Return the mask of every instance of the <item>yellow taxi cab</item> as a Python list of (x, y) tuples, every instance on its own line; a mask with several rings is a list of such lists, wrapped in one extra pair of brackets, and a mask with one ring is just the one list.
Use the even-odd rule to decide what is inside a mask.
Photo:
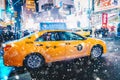
[(86, 29), (77, 29), (79, 30), (75, 30), (75, 32), (83, 36), (88, 37), (90, 36), (90, 30)]
[(4, 64), (7, 66), (15, 66), (17, 67), (24, 66), (28, 69), (37, 69), (44, 65), (46, 63), (54, 62), (58, 61), (65, 60), (82, 57), (87, 56), (89, 56), (93, 58), (97, 58), (101, 56), (104, 53), (106, 53), (106, 45), (104, 41), (96, 39), (90, 38), (86, 38), (80, 35), (70, 31), (56, 30), (43, 30), (45, 31), (40, 31), (29, 35), (25, 37), (15, 41), (5, 43), (4, 45), (3, 43), (4, 53), (3, 57), (4, 59)]

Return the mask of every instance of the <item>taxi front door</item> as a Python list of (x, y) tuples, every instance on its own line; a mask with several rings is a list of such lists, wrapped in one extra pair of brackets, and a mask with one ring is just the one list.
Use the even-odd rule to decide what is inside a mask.
[(43, 56), (44, 54), (44, 56), (47, 60), (48, 62), (52, 62), (62, 60), (66, 59), (65, 58), (65, 46), (66, 46), (64, 41), (59, 41), (53, 40), (45, 41), (47, 40), (38, 39), (35, 43), (35, 44), (37, 51), (38, 52), (42, 54)]

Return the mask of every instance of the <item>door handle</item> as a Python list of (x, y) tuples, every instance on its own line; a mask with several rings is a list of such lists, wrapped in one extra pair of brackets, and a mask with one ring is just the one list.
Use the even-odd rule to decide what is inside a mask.
[(50, 46), (46, 46), (47, 49), (51, 47)]
[(70, 45), (70, 43), (66, 43), (66, 45)]
[(35, 46), (43, 46), (43, 44), (38, 44)]
[(56, 46), (53, 47), (54, 49), (58, 47)]

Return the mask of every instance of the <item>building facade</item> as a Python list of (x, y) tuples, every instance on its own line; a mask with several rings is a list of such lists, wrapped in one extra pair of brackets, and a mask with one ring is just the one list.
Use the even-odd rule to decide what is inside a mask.
[(3, 17), (5, 10), (5, 0), (0, 0), (0, 18), (3, 19), (5, 17)]
[(96, 28), (101, 28), (101, 27), (105, 28), (109, 28), (111, 26), (117, 26), (118, 22), (119, 24), (120, 18), (120, 14), (119, 16), (120, 12), (120, 0), (96, 0), (96, 2), (94, 2), (94, 11), (91, 17), (92, 26), (96, 26)]
[(5, 0), (0, 0), (0, 25), (1, 27), (5, 27), (6, 25), (5, 21), (4, 23), (5, 17), (5, 12), (6, 14), (5, 9), (6, 4), (5, 6)]

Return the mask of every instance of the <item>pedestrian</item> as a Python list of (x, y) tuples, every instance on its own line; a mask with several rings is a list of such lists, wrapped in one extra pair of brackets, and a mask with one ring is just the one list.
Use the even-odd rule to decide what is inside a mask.
[(101, 29), (102, 38), (106, 37), (105, 36), (105, 30), (106, 29), (102, 28)]
[(9, 40), (10, 41), (14, 40), (14, 34), (12, 30), (8, 30), (8, 34)]
[(3, 53), (2, 51), (2, 47), (3, 39), (2, 34), (0, 34), (0, 57)]
[(94, 26), (92, 28), (92, 37), (95, 37), (95, 30), (96, 30)]
[(99, 33), (100, 35), (99, 29), (95, 29), (95, 37), (99, 38)]
[(1, 32), (0, 34), (0, 43), (4, 42), (3, 41), (3, 37)]
[(109, 29), (107, 28), (105, 28), (105, 33), (104, 31), (105, 35), (104, 33), (105, 37), (105, 38), (109, 36), (108, 35)]
[(13, 32), (12, 32), (9, 30), (5, 28), (5, 30), (4, 28), (1, 34), (3, 38), (3, 42), (5, 42), (9, 41), (14, 40), (14, 36)]
[(46, 41), (50, 41), (51, 39), (51, 33), (47, 33), (46, 40)]
[(115, 38), (115, 26), (114, 25), (110, 27), (110, 36), (111, 38)]
[(24, 36), (26, 36), (30, 34), (31, 33), (27, 30), (24, 31)]
[(1, 34), (3, 38), (3, 42), (9, 41), (7, 40), (9, 39), (8, 36), (7, 30), (8, 29), (4, 28)]

